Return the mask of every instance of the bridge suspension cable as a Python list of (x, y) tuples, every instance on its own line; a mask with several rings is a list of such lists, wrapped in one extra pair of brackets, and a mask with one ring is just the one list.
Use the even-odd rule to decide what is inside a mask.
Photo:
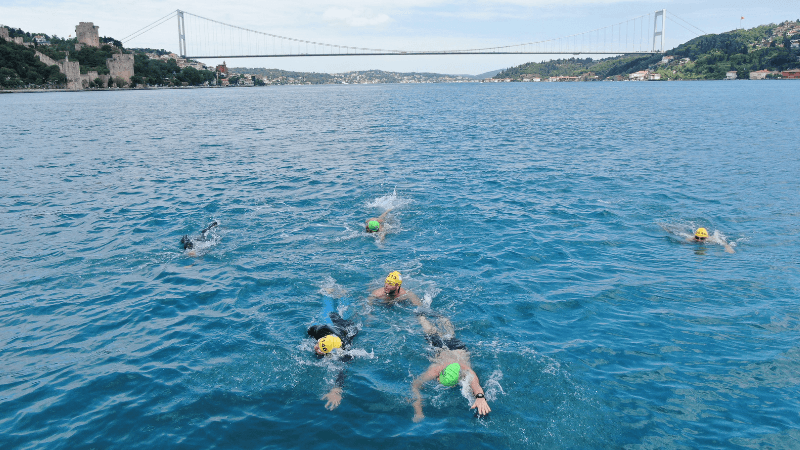
[[(670, 13), (669, 19), (673, 21), (677, 25), (698, 36), (707, 34), (706, 32), (691, 24), (685, 20), (679, 17), (673, 13)], [(675, 20), (673, 19), (678, 19), (687, 25), (701, 32), (699, 34), (693, 30), (683, 25)]]
[(488, 54), (622, 54), (639, 53), (650, 54), (664, 50), (649, 46), (650, 36), (656, 32), (649, 31), (650, 15), (644, 15), (594, 30), (546, 40), (501, 46), (464, 49), (434, 50), (402, 50), (359, 47), (304, 40), (254, 30), (226, 23), (184, 11), (178, 11), (186, 20), (185, 28), (187, 37), (184, 45), (188, 50), (184, 57), (199, 59), (204, 58), (277, 57), (318, 56), (397, 55)]
[[(339, 56), (394, 55), (499, 54), (598, 54), (602, 55), (619, 54), (649, 54), (663, 52), (663, 34), (666, 11), (662, 10), (589, 31), (573, 34), (552, 39), (500, 46), (442, 50), (406, 50), (373, 48), (342, 45), (299, 39), (255, 30), (226, 23), (184, 11), (177, 10), (123, 38), (122, 43), (131, 41), (177, 16), (179, 35), (179, 52), (181, 57), (196, 59), (266, 57)], [(660, 46), (656, 40), (659, 35), (661, 39)]]
[(178, 11), (176, 10), (148, 25), (121, 39), (120, 42), (125, 43), (130, 41), (155, 28), (171, 19), (177, 15)]

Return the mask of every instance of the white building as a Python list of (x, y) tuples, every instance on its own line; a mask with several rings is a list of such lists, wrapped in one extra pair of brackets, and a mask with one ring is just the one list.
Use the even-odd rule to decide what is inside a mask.
[(726, 73), (726, 79), (729, 80), (736, 80), (737, 78), (737, 71), (729, 71), (727, 72)]
[(647, 79), (648, 73), (648, 71), (644, 70), (646, 71), (640, 71), (633, 73), (629, 74), (629, 80), (634, 81), (643, 81)]

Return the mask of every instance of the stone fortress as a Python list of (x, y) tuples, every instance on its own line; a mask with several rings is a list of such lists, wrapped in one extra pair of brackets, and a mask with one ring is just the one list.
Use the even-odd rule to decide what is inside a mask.
[[(105, 61), (110, 73), (106, 75), (100, 75), (95, 71), (90, 71), (86, 74), (81, 74), (78, 61), (69, 61), (69, 52), (64, 60), (56, 61), (36, 50), (36, 55), (40, 61), (47, 65), (56, 65), (67, 78), (67, 88), (71, 90), (81, 90), (87, 88), (90, 82), (100, 78), (105, 85), (110, 78), (120, 78), (129, 84), (134, 73), (134, 54), (117, 53)], [(100, 47), (98, 27), (91, 22), (81, 22), (76, 27), (77, 43), (74, 50), (79, 51), (83, 46)], [(0, 39), (23, 45), (22, 37), (10, 39), (7, 27), (0, 25)]]

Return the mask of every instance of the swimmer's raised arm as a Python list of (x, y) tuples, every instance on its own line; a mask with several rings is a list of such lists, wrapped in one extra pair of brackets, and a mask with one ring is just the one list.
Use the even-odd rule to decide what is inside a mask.
[(477, 374), (470, 368), (467, 368), (466, 371), (472, 375), (470, 384), (473, 394), (476, 398), (470, 409), (476, 409), (480, 416), (487, 415), (491, 410), (485, 398), (483, 389), (480, 384)]
[(422, 304), (418, 296), (412, 292), (410, 291), (406, 291), (406, 293), (405, 297), (409, 299), (413, 305), (417, 306), (421, 306)]
[(723, 243), (724, 250), (728, 253), (735, 253), (735, 252), (731, 245), (727, 243)]
[(389, 208), (383, 213), (377, 219), (382, 225), (385, 220), (386, 215), (393, 209)]
[(427, 370), (412, 382), (412, 397), (413, 403), (412, 403), (415, 413), (413, 420), (415, 422), (420, 422), (424, 417), (422, 409), (422, 404), (421, 389), (425, 382), (431, 381), (437, 377), (439, 373), (446, 365), (444, 364), (432, 364)]

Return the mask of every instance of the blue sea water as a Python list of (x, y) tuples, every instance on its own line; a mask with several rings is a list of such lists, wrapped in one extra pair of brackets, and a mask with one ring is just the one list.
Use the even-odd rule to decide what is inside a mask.
[[(800, 226), (800, 83), (768, 82), (550, 83), (335, 86), (0, 95), (0, 247), (0, 445), (3, 449), (182, 448), (344, 448), (618, 449), (800, 448), (800, 331), (798, 249)], [(474, 417), (466, 390), (427, 385), (423, 391), (425, 420), (413, 423), (409, 384), (427, 368), (431, 354), (411, 306), (368, 306), (367, 297), (393, 269), (403, 272), (404, 287), (420, 295), (428, 310), (449, 318), (468, 349), (493, 413), (482, 419)], [(349, 364), (313, 358), (306, 332), (330, 296), (342, 300), (338, 306), (361, 326)], [(329, 412), (321, 399), (339, 368), (347, 367), (342, 404)], [(384, 242), (363, 232), (364, 220), (391, 208)], [(182, 235), (195, 236), (214, 219), (220, 223), (192, 253), (180, 247)], [(685, 239), (700, 225), (713, 234), (708, 244), (688, 244)]]

